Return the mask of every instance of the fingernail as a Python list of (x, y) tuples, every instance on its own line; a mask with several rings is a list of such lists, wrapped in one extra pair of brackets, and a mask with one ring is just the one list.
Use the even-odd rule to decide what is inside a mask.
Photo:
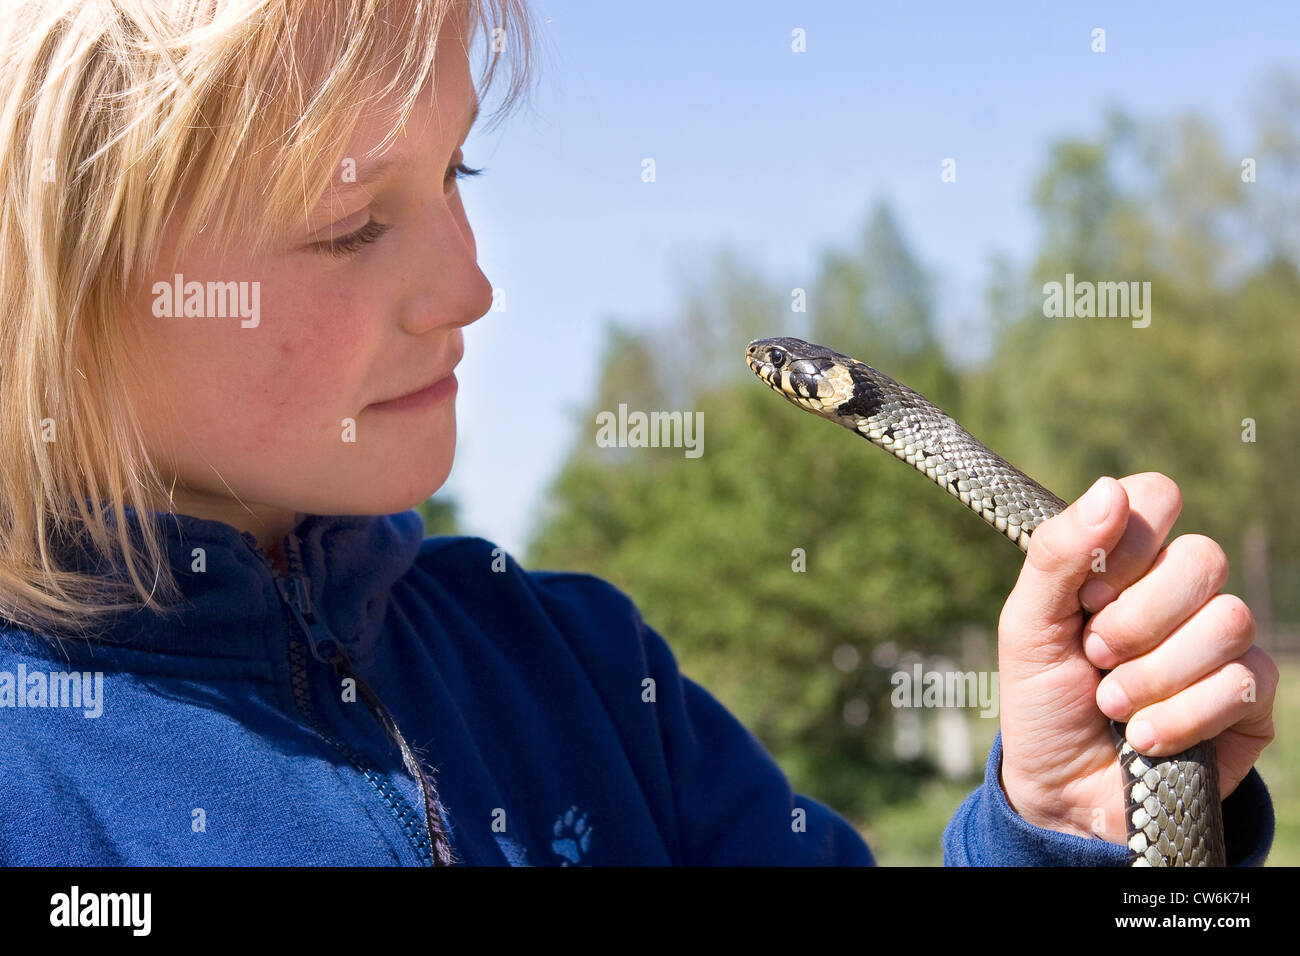
[(1084, 641), (1084, 647), (1085, 655), (1093, 665), (1101, 669), (1111, 669), (1119, 662), (1102, 637), (1096, 632), (1089, 632)]
[(1097, 480), (1087, 493), (1078, 501), (1077, 506), (1079, 516), (1084, 523), (1093, 526), (1101, 524), (1110, 512), (1112, 494), (1109, 481), (1104, 477)]
[(1144, 719), (1127, 724), (1125, 731), (1125, 736), (1131, 745), (1136, 749), (1144, 752), (1153, 748), (1156, 743), (1155, 733), (1150, 723)]
[[(1113, 719), (1122, 719), (1131, 712), (1131, 703), (1120, 687), (1114, 681), (1103, 684), (1099, 691), (1099, 703), (1103, 712)], [(1136, 741), (1130, 736), (1130, 742), (1137, 746)], [(1145, 722), (1141, 722), (1142, 726), (1150, 727)]]
[(1107, 583), (1101, 579), (1093, 578), (1084, 585), (1080, 592), (1080, 602), (1087, 611), (1094, 612), (1114, 600), (1117, 596), (1115, 590)]

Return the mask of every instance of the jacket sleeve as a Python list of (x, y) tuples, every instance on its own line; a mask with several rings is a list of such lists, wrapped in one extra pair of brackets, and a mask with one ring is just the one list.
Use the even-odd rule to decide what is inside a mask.
[(621, 758), (631, 766), (659, 827), (659, 836), (672, 865), (875, 865), (875, 860), (866, 843), (849, 822), (820, 801), (794, 791), (782, 770), (756, 737), (711, 694), (681, 672), (670, 646), (644, 619), (632, 599), (608, 581), (586, 573), (531, 571), (545, 608), (601, 697), (619, 744)]
[(676, 807), (682, 865), (818, 865), (863, 866), (876, 864), (868, 845), (848, 821), (818, 800), (792, 791), (788, 779), (757, 738), (705, 689), (681, 674), (670, 648), (656, 632), (643, 624), (643, 642), (656, 686), (656, 709)]
[[(1024, 820), (1010, 808), (1000, 782), (1002, 750), (999, 732), (990, 751), (984, 782), (959, 808), (942, 835), (945, 866), (1124, 866), (1127, 861), (1127, 847), (1094, 837), (1086, 838), (1040, 828)], [(1222, 804), (1228, 865), (1261, 866), (1273, 842), (1274, 814), (1268, 790), (1254, 768)]]

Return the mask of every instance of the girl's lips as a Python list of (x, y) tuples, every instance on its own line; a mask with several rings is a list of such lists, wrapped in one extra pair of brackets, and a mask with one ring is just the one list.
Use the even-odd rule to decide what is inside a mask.
[(421, 409), (431, 407), (449, 399), (457, 393), (458, 381), (453, 371), (448, 376), (419, 391), (392, 400), (371, 404), (372, 409), (397, 411)]

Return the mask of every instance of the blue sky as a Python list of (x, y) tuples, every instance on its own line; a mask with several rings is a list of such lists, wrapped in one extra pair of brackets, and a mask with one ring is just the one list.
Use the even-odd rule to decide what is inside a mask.
[[(938, 305), (947, 339), (956, 354), (970, 347), (967, 331), (981, 317), (989, 260), (996, 252), (1025, 263), (1037, 243), (1029, 189), (1057, 138), (1095, 135), (1108, 105), (1119, 105), (1140, 119), (1165, 119), (1190, 110), (1209, 118), (1231, 150), (1247, 150), (1253, 107), (1271, 68), (1297, 71), (1298, 4), (1236, 6), (1210, 2), (888, 4), (825, 0), (664, 0), (646, 5), (604, 0), (532, 0), (538, 37), (538, 81), (533, 99), (489, 134), (482, 123), (465, 144), (466, 162), (487, 172), (460, 185), (486, 276), (505, 293), (506, 311), (490, 313), (465, 330), (466, 356), (460, 370), (458, 458), (444, 493), (457, 498), (463, 527), (521, 556), (550, 483), (579, 435), (594, 436), (595, 424), (577, 417), (594, 384), (607, 321), (652, 328), (671, 323), (684, 279), (702, 278), (716, 251), (727, 247), (773, 282), (808, 285), (822, 251), (854, 243), (872, 203), (890, 202), (913, 251), (940, 280)], [(957, 159), (957, 183), (940, 182), (940, 161)], [(655, 159), (657, 182), (640, 180), (644, 157)], [(1091, 32), (1106, 30), (1106, 53), (1091, 52)], [(790, 50), (795, 28), (806, 31), (807, 52)]]

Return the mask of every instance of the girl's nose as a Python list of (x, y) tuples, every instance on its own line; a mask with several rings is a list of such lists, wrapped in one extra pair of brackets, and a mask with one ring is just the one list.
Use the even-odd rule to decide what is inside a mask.
[(427, 252), (420, 263), (422, 292), (407, 312), (403, 327), (409, 334), (418, 335), (442, 325), (464, 326), (472, 323), (489, 311), (493, 302), (493, 286), (477, 263), (475, 244), (467, 223), (444, 203), (435, 203), (426, 224), (429, 238)]

